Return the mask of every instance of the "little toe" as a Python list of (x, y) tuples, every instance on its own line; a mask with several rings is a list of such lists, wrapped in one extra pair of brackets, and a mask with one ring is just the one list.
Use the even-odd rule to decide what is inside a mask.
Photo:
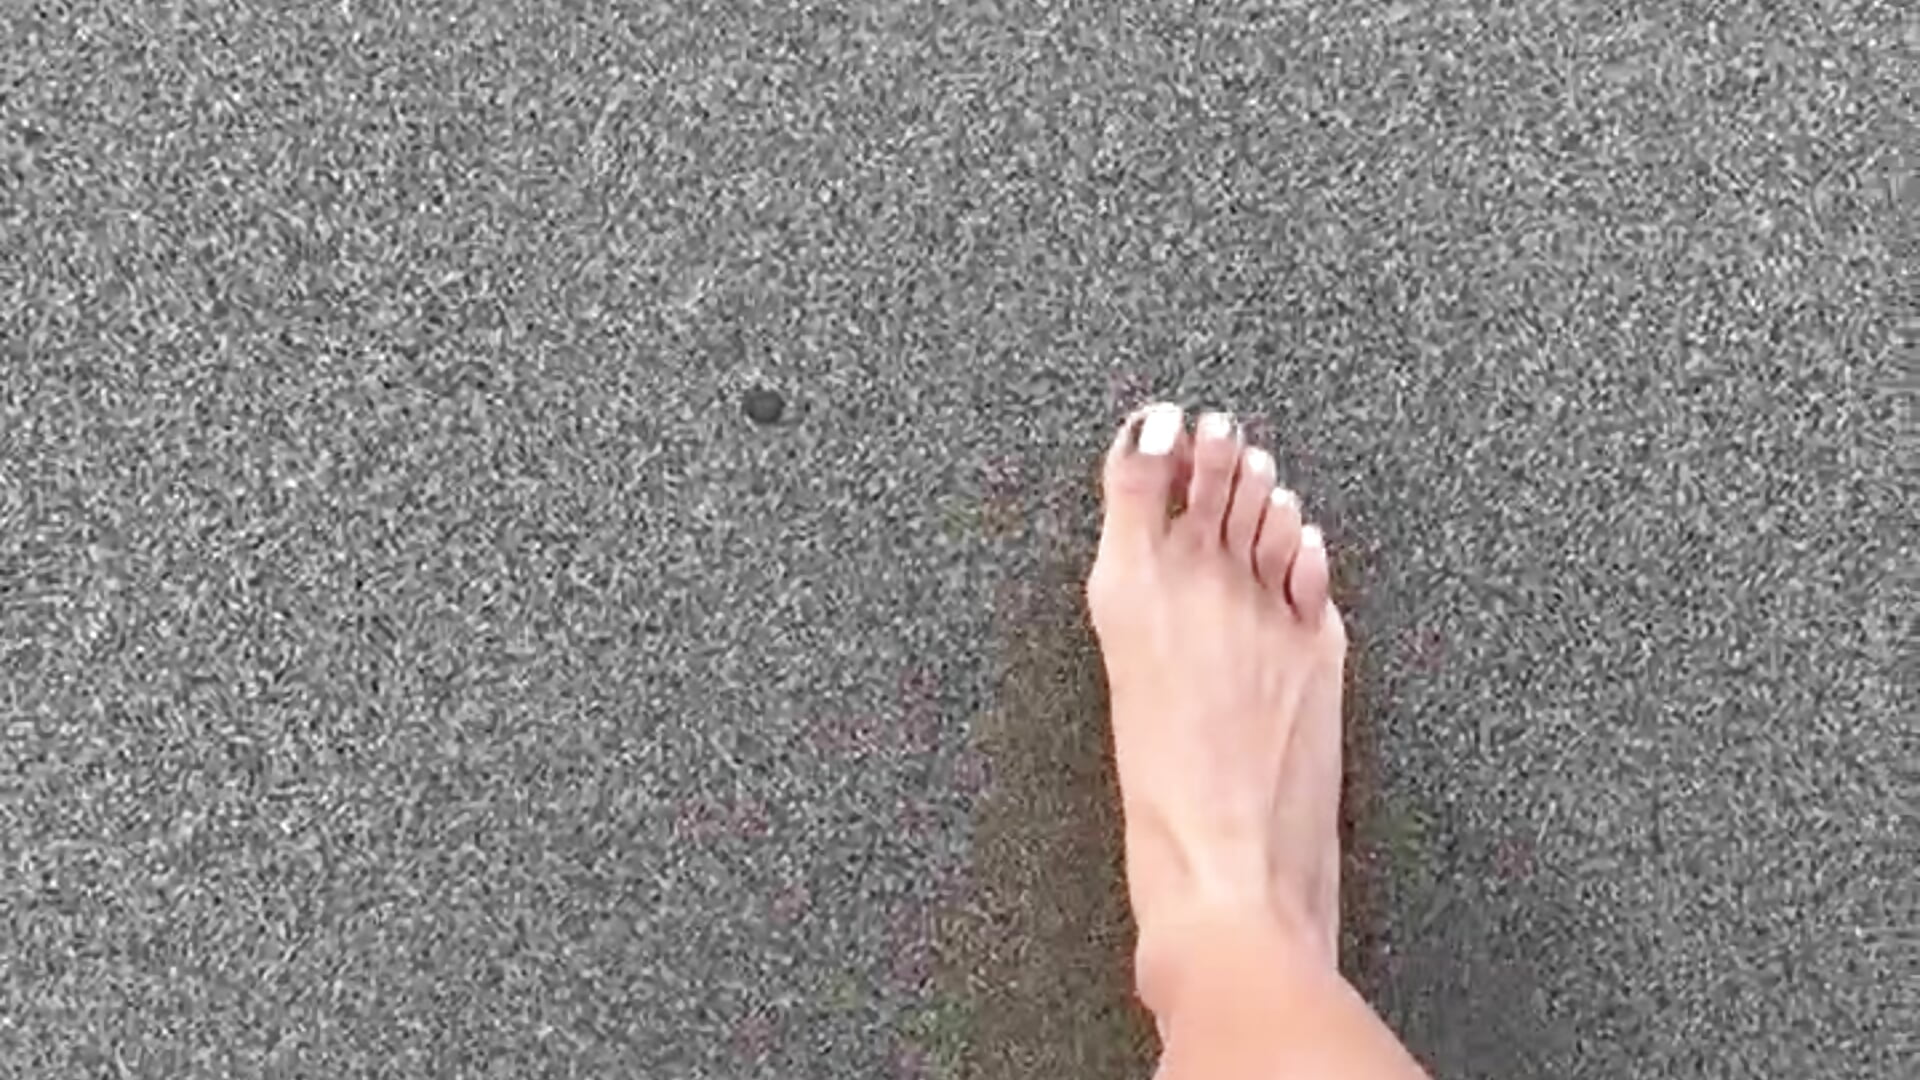
[(1260, 448), (1248, 448), (1242, 456), (1225, 527), (1225, 539), (1228, 550), (1250, 573), (1253, 569), (1253, 558), (1256, 539), (1270, 500), (1275, 481), (1276, 465), (1271, 454)]
[(1323, 535), (1317, 526), (1307, 525), (1300, 530), (1299, 547), (1291, 566), (1287, 589), (1290, 601), (1297, 615), (1309, 625), (1318, 625), (1328, 606), (1329, 571), (1328, 558)]
[(1206, 413), (1197, 422), (1194, 442), (1192, 475), (1188, 490), (1186, 509), (1176, 526), (1193, 540), (1218, 545), (1223, 541), (1225, 520), (1232, 496), (1234, 479), (1240, 456), (1240, 435), (1232, 417), (1224, 413)]
[(1154, 404), (1137, 411), (1122, 424), (1107, 455), (1103, 478), (1105, 521), (1103, 535), (1111, 537), (1156, 538), (1164, 534), (1188, 449), (1183, 412), (1174, 404)]
[(1276, 487), (1270, 493), (1264, 515), (1254, 547), (1253, 561), (1256, 575), (1267, 588), (1284, 596), (1288, 583), (1288, 575), (1300, 543), (1302, 527), (1299, 498), (1289, 489)]

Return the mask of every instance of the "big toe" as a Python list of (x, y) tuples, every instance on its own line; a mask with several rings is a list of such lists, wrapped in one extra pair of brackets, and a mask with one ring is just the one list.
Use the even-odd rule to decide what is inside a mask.
[(1165, 532), (1183, 462), (1190, 449), (1182, 410), (1174, 404), (1154, 404), (1137, 411), (1122, 424), (1107, 455), (1104, 470), (1105, 523), (1103, 535), (1112, 539), (1145, 539), (1157, 537)]

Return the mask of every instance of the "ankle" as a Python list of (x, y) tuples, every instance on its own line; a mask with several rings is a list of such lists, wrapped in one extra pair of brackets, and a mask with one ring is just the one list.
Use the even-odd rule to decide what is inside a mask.
[(1249, 964), (1274, 970), (1302, 971), (1327, 967), (1326, 950), (1319, 942), (1310, 918), (1298, 905), (1277, 896), (1253, 900), (1212, 900), (1200, 898), (1183, 910), (1158, 912), (1153, 921), (1140, 924), (1135, 959), (1136, 988), (1141, 999), (1157, 1016), (1166, 1017), (1197, 983), (1212, 973), (1230, 971)]

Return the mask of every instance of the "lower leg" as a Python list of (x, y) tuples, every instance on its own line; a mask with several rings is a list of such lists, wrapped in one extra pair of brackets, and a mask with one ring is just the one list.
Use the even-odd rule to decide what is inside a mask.
[(1215, 911), (1197, 915), (1180, 926), (1158, 928), (1158, 939), (1141, 943), (1138, 976), (1141, 997), (1157, 1017), (1164, 1044), (1160, 1080), (1230, 1080), (1234, 1078), (1307, 1077), (1374, 1078), (1421, 1076), (1420, 1070), (1387, 1029), (1309, 941), (1279, 925), (1265, 912)]

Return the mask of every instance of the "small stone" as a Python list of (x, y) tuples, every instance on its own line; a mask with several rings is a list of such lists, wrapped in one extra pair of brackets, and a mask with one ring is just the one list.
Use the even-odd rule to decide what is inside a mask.
[(782, 395), (771, 389), (763, 387), (756, 387), (747, 391), (742, 398), (742, 408), (749, 419), (760, 425), (770, 425), (779, 422), (785, 412), (786, 402)]

